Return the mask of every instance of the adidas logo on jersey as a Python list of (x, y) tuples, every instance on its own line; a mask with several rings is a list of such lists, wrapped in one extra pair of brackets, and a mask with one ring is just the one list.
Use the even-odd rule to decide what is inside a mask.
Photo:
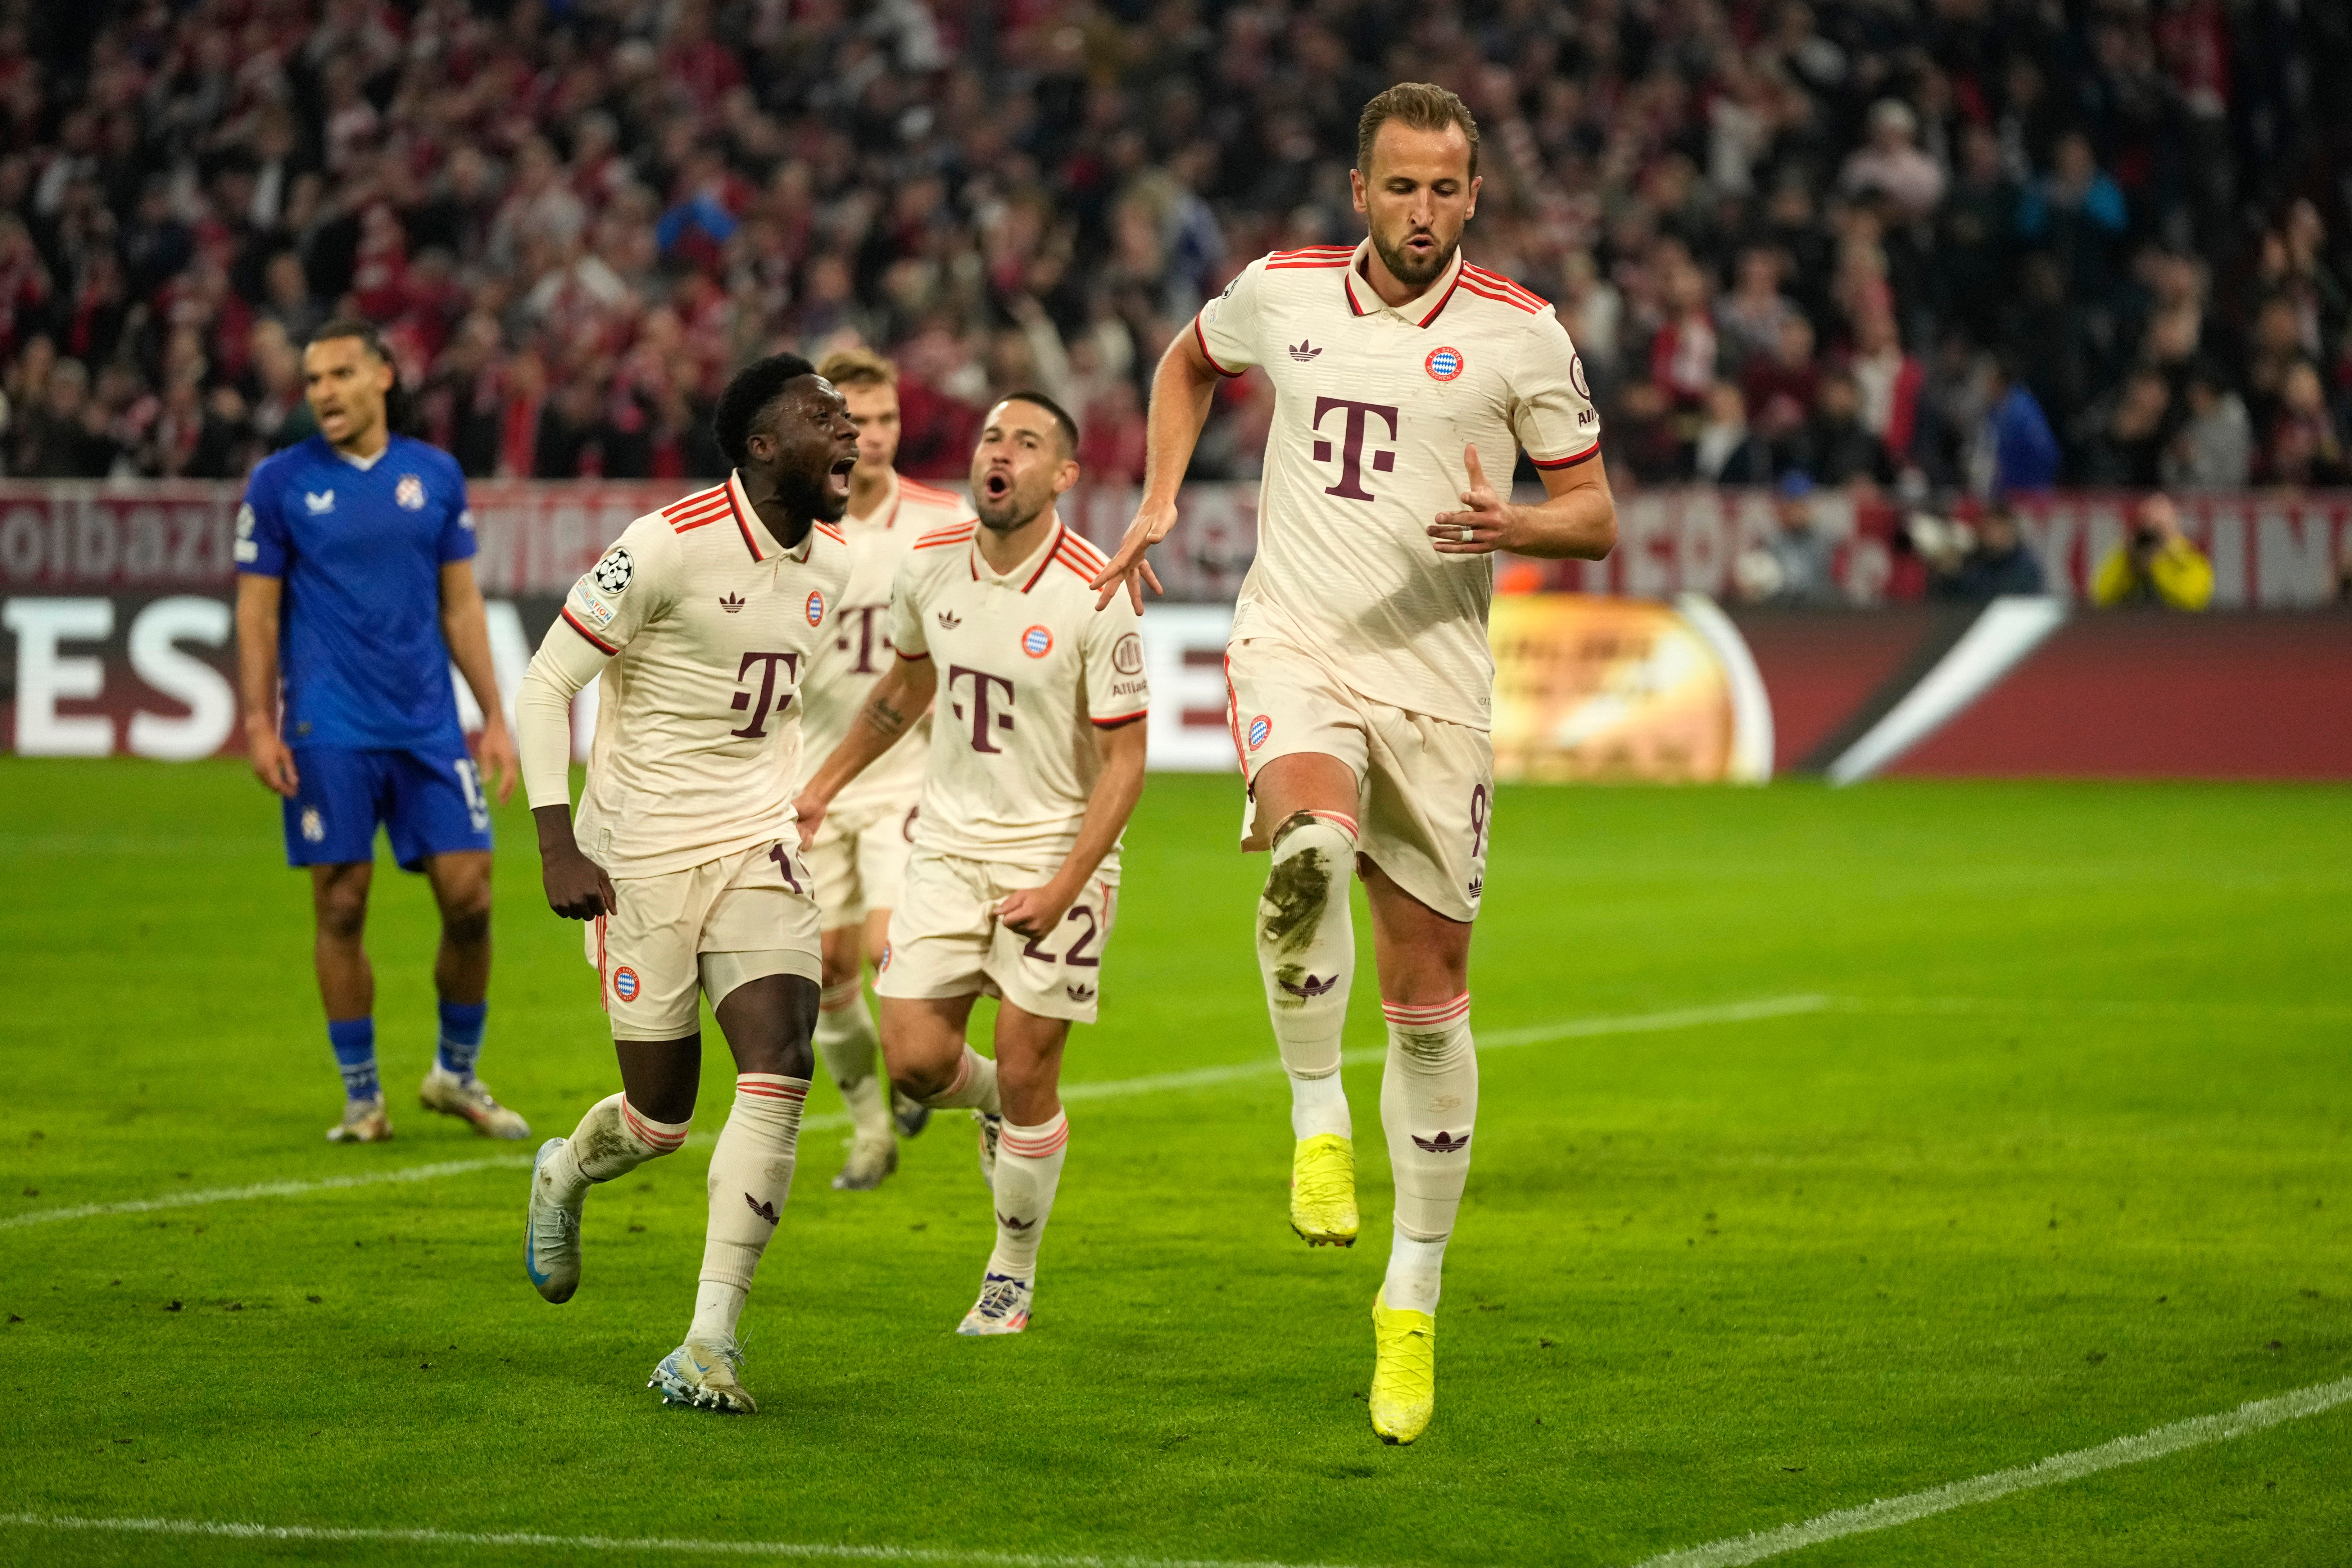
[(738, 595), (731, 593), (719, 600), (719, 605), (723, 611), (729, 614), (738, 614), (744, 606), (745, 601)]
[(1456, 1140), (1448, 1132), (1442, 1131), (1432, 1140), (1412, 1135), (1413, 1143), (1425, 1152), (1441, 1154), (1457, 1152), (1466, 1148), (1472, 1135), (1465, 1134)]
[(1302, 340), (1302, 343), (1288, 347), (1289, 355), (1297, 363), (1306, 363), (1319, 355), (1322, 350), (1312, 345), (1309, 340)]
[(942, 611), (936, 616), (939, 626), (944, 630), (952, 630), (961, 626), (962, 618), (950, 611)]

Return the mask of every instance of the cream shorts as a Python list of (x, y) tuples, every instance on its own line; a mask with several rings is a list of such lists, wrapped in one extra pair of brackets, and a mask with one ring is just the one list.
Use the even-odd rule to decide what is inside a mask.
[(1494, 803), (1492, 741), (1488, 731), (1379, 703), (1348, 689), (1322, 661), (1284, 640), (1253, 637), (1233, 643), (1227, 649), (1229, 714), (1241, 768), (1254, 790), (1244, 807), (1243, 848), (1265, 849), (1278, 824), (1256, 822), (1254, 786), (1259, 770), (1278, 757), (1307, 752), (1332, 756), (1349, 766), (1358, 780), (1359, 850), (1406, 891), (1445, 917), (1465, 923), (1475, 919), (1481, 900)]
[(586, 934), (587, 957), (599, 971), (602, 997), (615, 1039), (666, 1040), (682, 1039), (698, 1030), (698, 991), (707, 992), (714, 1007), (736, 985), (769, 973), (796, 974), (820, 984), (820, 921), (806, 864), (784, 843), (749, 848), (688, 869), (649, 878), (614, 880), (619, 908), (590, 923)]
[(1042, 885), (1059, 868), (983, 862), (919, 850), (909, 858), (901, 900), (895, 908), (875, 987), (877, 996), (926, 1000), (988, 994), (1034, 1016), (1092, 1024), (1096, 1019), (1102, 959), (1116, 913), (1117, 879), (1097, 873), (1053, 933), (1033, 942), (999, 924), (996, 912), (1003, 899), (1017, 889)]
[(805, 854), (825, 931), (860, 924), (870, 912), (897, 908), (919, 810), (913, 804), (828, 810)]

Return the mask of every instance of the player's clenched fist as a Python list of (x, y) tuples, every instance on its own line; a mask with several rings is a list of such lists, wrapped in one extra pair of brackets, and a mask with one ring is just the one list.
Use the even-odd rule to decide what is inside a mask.
[(1470, 486), (1460, 494), (1465, 510), (1440, 514), (1427, 531), (1440, 554), (1486, 553), (1512, 547), (1507, 536), (1516, 519), (1515, 510), (1502, 501), (1484, 473), (1475, 446), (1465, 447), (1465, 462)]
[(551, 910), (563, 918), (587, 921), (616, 911), (617, 897), (613, 882), (604, 868), (574, 847), (568, 850), (542, 847), (543, 885)]

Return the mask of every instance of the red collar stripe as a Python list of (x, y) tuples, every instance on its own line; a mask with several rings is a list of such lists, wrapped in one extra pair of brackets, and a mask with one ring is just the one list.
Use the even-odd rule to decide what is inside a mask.
[(729, 509), (733, 514), (742, 538), (754, 562), (763, 562), (766, 558), (762, 553), (742, 509), (736, 500), (734, 479), (730, 478), (726, 486), (726, 493)]
[(1024, 595), (1031, 591), (1050, 567), (1058, 553), (1066, 532), (1066, 527), (1057, 521), (1055, 539), (1040, 565), (1020, 590)]
[(1455, 279), (1428, 314), (1420, 321), (1419, 326), (1425, 329), (1433, 323), (1444, 308), (1462, 283), (1462, 273), (1457, 270)]

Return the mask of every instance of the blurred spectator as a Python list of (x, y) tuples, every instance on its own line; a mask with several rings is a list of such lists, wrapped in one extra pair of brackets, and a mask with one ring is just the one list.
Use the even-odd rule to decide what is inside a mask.
[(2044, 490), (2056, 485), (2061, 457), (2056, 438), (2034, 393), (2014, 375), (1999, 356), (1988, 356), (1980, 370), (1985, 412), (1978, 454), (1972, 462), (1979, 493), (1995, 494)]
[(27, 408), (14, 419), (14, 443), (9, 467), (13, 474), (31, 478), (103, 478), (110, 471), (116, 447), (107, 434), (102, 410), (90, 402), (89, 370), (78, 360), (58, 359), (48, 372), (40, 402)]
[(1815, 486), (1810, 477), (1800, 470), (1782, 476), (1775, 490), (1776, 530), (1763, 549), (1751, 552), (1735, 563), (1735, 581), (1743, 596), (1752, 601), (1790, 605), (1835, 604), (1843, 601), (1833, 574), (1835, 542), (1818, 525), (1811, 499)]
[[(1255, 255), (1358, 236), (1348, 178), (1360, 103), (1404, 74), (1467, 92), (1485, 121), (1482, 199), (1466, 253), (1559, 307), (1628, 477), (1672, 478), (1726, 444), (1718, 379), (1738, 383), (1751, 437), (1785, 450), (1841, 426), (1822, 378), (1844, 365), (1877, 456), (1814, 468), (2040, 485), (2100, 465), (2146, 482), (2144, 368), (2169, 383), (2158, 468), (2226, 474), (2231, 410), (2244, 407), (2260, 479), (2332, 483), (2352, 315), (2337, 132), (2312, 93), (2352, 71), (2343, 5), (2120, 0), (2087, 5), (1438, 0), (1410, 14), (1354, 0), (842, 6), (837, 1), (510, 5), (455, 0), (0, 4), (0, 385), (9, 390), (8, 461), (131, 472), (243, 465), (299, 430), (283, 360), (329, 312), (362, 310), (383, 323), (419, 428), (475, 472), (698, 472), (713, 458), (696, 426), (732, 367), (762, 352), (866, 343), (900, 364), (909, 472), (959, 472), (988, 391), (1024, 366), (1079, 397), (1102, 473), (1122, 472), (1151, 368), (1194, 308)], [(1267, 410), (1263, 376), (1220, 389), (1194, 472), (1255, 473)], [(2012, 356), (1996, 411), (1963, 366), (1995, 351)]]
[(1768, 484), (1773, 476), (1769, 446), (1750, 431), (1746, 416), (1745, 401), (1737, 384), (1718, 380), (1709, 390), (1693, 448), (1693, 478), (1710, 483), (1734, 486)]
[(2078, 477), (2082, 483), (2099, 486), (2147, 488), (2158, 483), (2160, 458), (2169, 435), (2170, 389), (2165, 377), (2158, 371), (2145, 368), (2132, 374), (2118, 389), (2109, 416), (2090, 447)]
[(2183, 384), (2187, 416), (2159, 462), (2159, 480), (2168, 489), (2227, 489), (2246, 484), (2252, 468), (2253, 435), (2244, 402), (2230, 386), (2221, 373), (2209, 362), (2199, 362), (2191, 366)]
[(1786, 443), (1782, 465), (1822, 485), (1843, 487), (1858, 481), (1884, 485), (1895, 478), (1885, 446), (1862, 420), (1859, 388), (1852, 374), (1835, 369), (1821, 378), (1815, 414)]
[(2046, 591), (2042, 566), (2024, 542), (2018, 519), (2004, 501), (1990, 503), (1974, 526), (1972, 542), (1946, 561), (1930, 560), (1929, 592), (1934, 598), (1980, 603), (2001, 595), (2039, 595)]
[(2099, 563), (2094, 584), (2094, 603), (2103, 607), (2130, 605), (2155, 605), (2184, 612), (2206, 609), (2213, 595), (2213, 571), (2209, 560), (2181, 532), (2177, 508), (2168, 496), (2158, 492), (2141, 502), (2135, 514), (2130, 535)]

